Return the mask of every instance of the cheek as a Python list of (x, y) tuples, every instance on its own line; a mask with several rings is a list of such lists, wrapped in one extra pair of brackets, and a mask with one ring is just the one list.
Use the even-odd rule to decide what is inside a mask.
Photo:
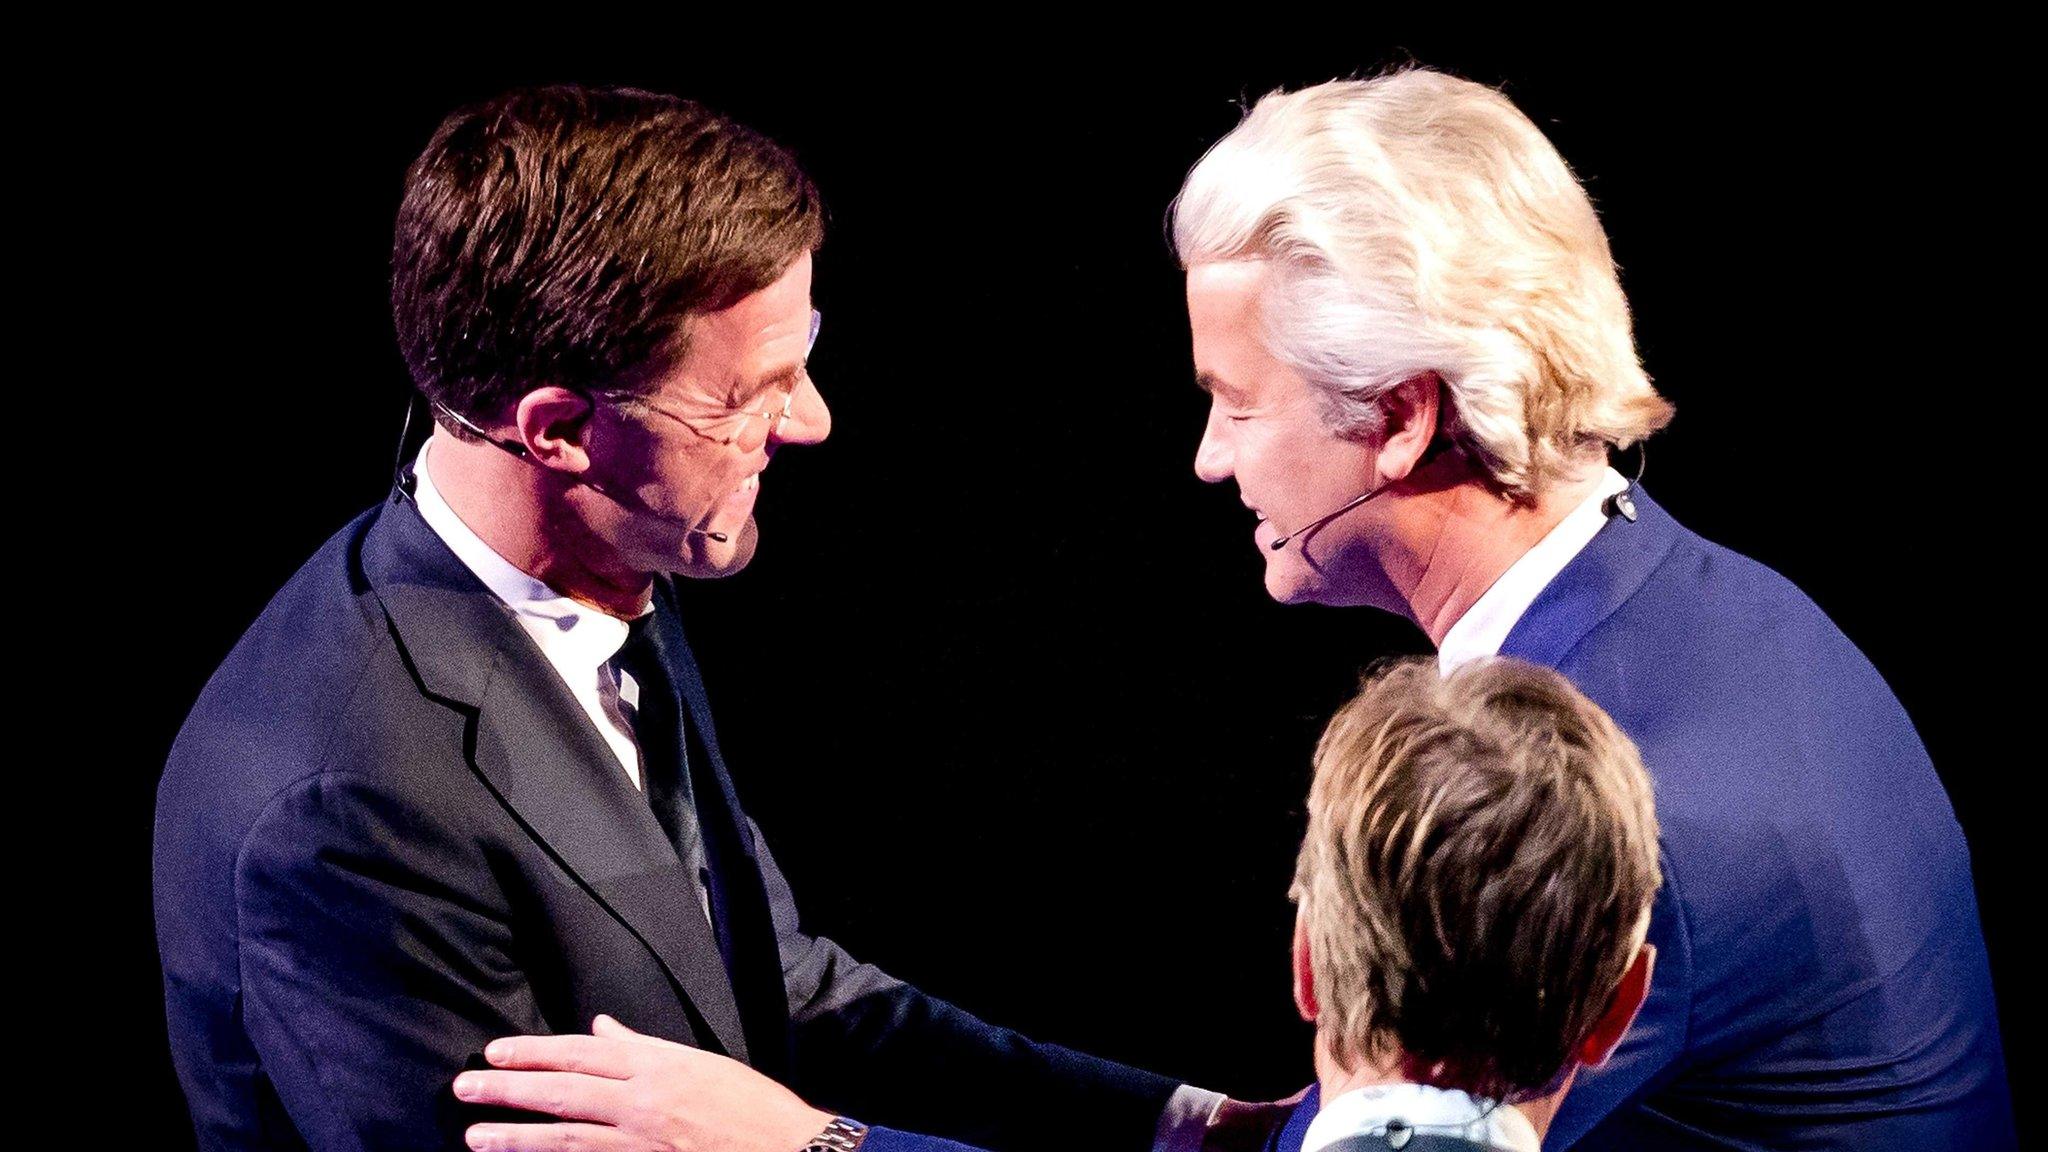
[(1262, 490), (1266, 499), (1284, 503), (1315, 491), (1328, 462), (1322, 444), (1286, 429), (1271, 429), (1244, 436), (1239, 458), (1241, 474)]

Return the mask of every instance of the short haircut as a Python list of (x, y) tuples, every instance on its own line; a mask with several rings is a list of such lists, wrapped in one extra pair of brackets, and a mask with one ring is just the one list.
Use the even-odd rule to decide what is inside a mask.
[(1556, 672), (1504, 657), (1465, 664), (1444, 678), (1427, 658), (1390, 663), (1334, 716), (1320, 740), (1294, 889), (1307, 937), (1319, 1011), (1318, 1026), (1337, 1059), (1385, 1063), (1400, 1053), (1431, 1071), (1432, 1082), (1498, 1099), (1549, 1085), (1605, 1010), (1640, 945), (1661, 875), (1651, 784), (1634, 746), (1606, 714)]
[[(647, 393), (684, 353), (688, 314), (723, 308), (775, 282), (794, 261), (823, 241), (823, 209), (817, 189), (788, 152), (765, 137), (685, 99), (635, 90), (558, 86), (514, 91), (450, 114), (409, 170), (393, 243), (392, 305), (400, 346), (414, 383), (431, 399), (474, 419), (495, 416), (533, 388), (554, 384), (585, 392)], [(443, 426), (464, 439), (471, 435), (443, 417)]]
[(1384, 431), (1380, 399), (1403, 381), (1434, 372), (1449, 394), (1442, 430), (1473, 459), (1492, 489), (1527, 502), (1610, 445), (1625, 447), (1668, 423), (1673, 407), (1654, 391), (1636, 356), (1629, 311), (1603, 229), (1583, 188), (1543, 134), (1499, 92), (1431, 70), (1415, 69), (1267, 95), (1193, 168), (1172, 208), (1171, 233), (1181, 265), (1240, 260), (1269, 262), (1274, 270), (1260, 302), (1265, 339), (1273, 353), (1318, 391), (1326, 424), (1342, 435), (1372, 439)]

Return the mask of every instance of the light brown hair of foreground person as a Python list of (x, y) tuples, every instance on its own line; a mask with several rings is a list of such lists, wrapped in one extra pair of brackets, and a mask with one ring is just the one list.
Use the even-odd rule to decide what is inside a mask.
[(1596, 1039), (1600, 1056), (1621, 1036), (1645, 989), (1616, 992), (1634, 971), (1660, 875), (1652, 789), (1634, 745), (1601, 710), (1554, 671), (1497, 657), (1468, 664), (1443, 677), (1434, 659), (1405, 660), (1383, 668), (1331, 719), (1316, 751), (1308, 829), (1296, 867), (1298, 997), (1318, 1027), (1319, 1055), (1348, 1070), (1367, 1064), (1391, 1075), (1498, 1100), (1553, 1092)]

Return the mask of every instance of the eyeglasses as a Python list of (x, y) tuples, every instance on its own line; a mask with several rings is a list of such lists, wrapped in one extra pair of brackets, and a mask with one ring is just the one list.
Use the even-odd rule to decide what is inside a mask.
[[(809, 378), (800, 365), (792, 384), (768, 390), (765, 404), (758, 410), (739, 410), (701, 422), (673, 412), (639, 395), (601, 391), (593, 393), (593, 397), (608, 400), (617, 407), (645, 409), (667, 417), (697, 436), (721, 446), (732, 446), (747, 454), (763, 449), (771, 435), (779, 433), (792, 415), (795, 396)], [(529, 456), (525, 446), (517, 440), (496, 437), (442, 402), (434, 401), (432, 406), (479, 437), (520, 459)], [(821, 325), (821, 312), (811, 310), (805, 354), (806, 362), (817, 339)], [(705, 429), (730, 425), (732, 432), (722, 435)], [(405, 433), (401, 432), (401, 454)]]
[[(808, 378), (800, 365), (789, 385), (768, 389), (759, 409), (730, 411), (726, 415), (700, 420), (681, 415), (638, 395), (601, 393), (604, 397), (624, 406), (655, 412), (675, 422), (694, 435), (718, 445), (734, 447), (748, 454), (761, 450), (772, 435), (779, 434), (792, 415), (795, 396)], [(812, 309), (805, 353), (806, 361), (816, 343), (821, 324), (821, 312)], [(712, 430), (721, 427), (730, 428), (724, 435)]]

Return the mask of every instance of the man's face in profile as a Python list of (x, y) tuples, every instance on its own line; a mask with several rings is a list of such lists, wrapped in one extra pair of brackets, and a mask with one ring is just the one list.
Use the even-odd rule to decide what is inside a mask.
[(738, 572), (752, 557), (758, 533), (752, 513), (763, 470), (781, 444), (820, 442), (830, 431), (830, 414), (805, 369), (812, 329), (811, 258), (806, 252), (774, 283), (721, 310), (693, 314), (688, 320), (686, 354), (640, 403), (601, 404), (593, 423), (593, 465), (606, 489), (618, 497), (620, 516), (610, 527), (611, 542), (636, 570), (712, 578)]
[(1369, 547), (1375, 508), (1367, 504), (1297, 537), (1277, 552), (1270, 547), (1275, 540), (1343, 506), (1376, 484), (1372, 446), (1338, 436), (1326, 427), (1312, 387), (1265, 346), (1258, 304), (1270, 269), (1260, 261), (1235, 261), (1191, 265), (1186, 284), (1196, 377), (1211, 397), (1210, 415), (1194, 462), (1198, 477), (1211, 483), (1235, 479), (1241, 500), (1259, 516), (1252, 539), (1266, 563), (1265, 582), (1269, 594), (1280, 602), (1363, 603), (1357, 591), (1377, 582), (1364, 577), (1378, 572)]

